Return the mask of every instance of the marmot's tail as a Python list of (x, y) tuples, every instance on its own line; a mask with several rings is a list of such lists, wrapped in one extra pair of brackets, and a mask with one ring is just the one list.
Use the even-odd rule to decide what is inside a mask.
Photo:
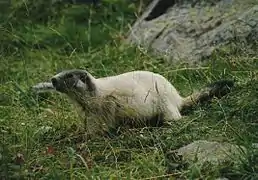
[(207, 86), (198, 92), (194, 93), (187, 97), (183, 99), (183, 104), (181, 108), (182, 111), (186, 110), (190, 108), (199, 103), (201, 103), (209, 101), (214, 97), (220, 98), (230, 92), (231, 89), (234, 85), (234, 81), (232, 80), (219, 80), (221, 81), (217, 81)]

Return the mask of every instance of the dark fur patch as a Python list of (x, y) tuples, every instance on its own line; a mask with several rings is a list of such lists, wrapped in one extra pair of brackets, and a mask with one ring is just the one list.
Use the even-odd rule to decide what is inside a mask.
[[(197, 104), (199, 104), (203, 105), (209, 103), (213, 97), (220, 98), (221, 98), (230, 92), (232, 88), (234, 85), (234, 81), (232, 80), (220, 80), (207, 85), (206, 87), (200, 91), (200, 93), (199, 97), (195, 100)], [(189, 106), (183, 106), (180, 112), (182, 115), (186, 115), (196, 107), (192, 104)]]
[(116, 121), (117, 122), (117, 127), (123, 126), (126, 127), (131, 128), (135, 128), (152, 127), (160, 127), (164, 125), (164, 116), (162, 114), (158, 114), (150, 118), (143, 118), (139, 120), (135, 120), (130, 118), (131, 117), (122, 118)]
[(219, 80), (221, 81), (217, 81), (209, 85), (208, 84), (208, 88), (210, 88), (210, 92), (208, 93), (212, 96), (216, 96), (214, 97), (221, 98), (223, 96), (224, 96), (229, 93), (231, 89), (234, 85), (234, 81), (232, 80)]
[(230, 80), (221, 80), (217, 81), (208, 85), (202, 90), (201, 91), (200, 95), (197, 100), (198, 103), (202, 103), (210, 101), (213, 97), (221, 98), (222, 97), (229, 93), (231, 89), (234, 85), (234, 81)]
[(115, 126), (108, 129), (109, 130), (105, 132), (106, 136), (111, 138), (119, 135), (129, 129), (142, 128), (146, 127), (150, 128), (155, 127), (161, 127), (165, 125), (164, 120), (164, 116), (161, 114), (148, 118), (144, 118), (140, 120), (135, 121), (135, 120), (130, 118), (130, 117), (125, 118), (121, 118), (118, 120), (116, 122)]

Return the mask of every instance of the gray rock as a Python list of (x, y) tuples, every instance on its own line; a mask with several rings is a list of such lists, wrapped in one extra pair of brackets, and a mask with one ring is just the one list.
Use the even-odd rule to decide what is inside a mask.
[(242, 163), (246, 161), (247, 150), (245, 147), (232, 144), (224, 142), (208, 141), (204, 140), (199, 140), (191, 143), (176, 150), (169, 151), (166, 155), (166, 164), (168, 173), (173, 173), (178, 171), (187, 170), (192, 173), (195, 174), (195, 178), (199, 177), (199, 173), (207, 179), (212, 178), (214, 179), (215, 177), (219, 180), (226, 180), (223, 173), (229, 172), (229, 174), (235, 169), (237, 169), (243, 165)]
[(206, 1), (198, 0), (193, 1), (187, 0), (178, 2), (170, 0), (154, 0), (147, 8), (141, 17), (136, 21), (131, 30), (127, 39), (127, 42), (143, 46), (146, 48), (151, 48), (154, 52), (167, 58), (172, 61), (182, 60), (186, 60), (189, 62), (197, 62), (202, 59), (211, 55), (214, 50), (222, 46), (235, 41), (248, 43), (258, 40), (258, 0), (210, 0)]
[(241, 158), (246, 150), (244, 147), (235, 145), (228, 143), (211, 142), (204, 140), (199, 140), (178, 149), (177, 151), (177, 155), (181, 156), (183, 161), (192, 162), (197, 162), (200, 164), (208, 163), (214, 166), (221, 165), (225, 163), (237, 161)]

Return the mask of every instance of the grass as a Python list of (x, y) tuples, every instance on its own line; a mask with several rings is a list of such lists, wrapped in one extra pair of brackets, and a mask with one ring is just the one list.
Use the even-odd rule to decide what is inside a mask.
[[(13, 4), (7, 15), (1, 16), (0, 36), (1, 40), (0, 93), (0, 179), (129, 179), (179, 177), (186, 179), (213, 179), (220, 176), (239, 179), (258, 179), (257, 150), (253, 150), (250, 145), (258, 142), (258, 98), (258, 52), (256, 46), (240, 48), (238, 44), (223, 48), (215, 53), (200, 67), (189, 67), (186, 63), (174, 64), (166, 62), (162, 57), (155, 57), (138, 47), (129, 47), (121, 43), (126, 34), (128, 27), (135, 19), (133, 12), (137, 10), (139, 3), (133, 3), (104, 1), (104, 5), (95, 10), (87, 5), (75, 6), (64, 6), (57, 5), (51, 6), (52, 10), (59, 7), (60, 11), (50, 11), (41, 14), (37, 12), (41, 6), (40, 2), (37, 8), (32, 8), (31, 4)], [(194, 90), (199, 89), (209, 83), (219, 79), (227, 78), (236, 80), (236, 86), (230, 94), (219, 100), (214, 99), (210, 105), (204, 106), (197, 106), (188, 116), (177, 122), (171, 127), (136, 129), (129, 130), (111, 139), (101, 137), (88, 141), (83, 141), (77, 130), (82, 124), (73, 108), (64, 96), (57, 94), (51, 94), (44, 100), (37, 101), (28, 93), (29, 87), (39, 82), (46, 80), (59, 70), (73, 68), (84, 68), (90, 71), (94, 76), (99, 77), (117, 74), (132, 70), (147, 70), (159, 73), (168, 78), (183, 95), (188, 95)], [(203, 171), (198, 167), (190, 166), (174, 171), (170, 171), (167, 154), (169, 151), (200, 139), (230, 142), (247, 147), (249, 153), (243, 154), (243, 159), (238, 166), (229, 168), (223, 172), (218, 169), (211, 169)]]

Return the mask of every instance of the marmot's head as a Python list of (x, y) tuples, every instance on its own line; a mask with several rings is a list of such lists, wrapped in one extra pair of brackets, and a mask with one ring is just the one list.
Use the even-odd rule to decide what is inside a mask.
[(71, 69), (73, 70), (66, 70), (59, 73), (55, 75), (51, 78), (51, 83), (40, 83), (35, 86), (34, 85), (34, 89), (44, 89), (44, 87), (42, 85), (44, 84), (48, 86), (48, 89), (52, 89), (62, 93), (69, 94), (78, 92), (77, 93), (87, 92), (85, 91), (91, 92), (95, 90), (94, 77), (91, 75), (85, 70), (75, 69)]
[(87, 71), (83, 70), (75, 69), (71, 69), (73, 70), (69, 70), (63, 71), (57, 74), (51, 78), (51, 81), (54, 88), (58, 91), (62, 93), (67, 93), (87, 91), (93, 91), (95, 90), (95, 86), (92, 81), (93, 81), (93, 78)]

